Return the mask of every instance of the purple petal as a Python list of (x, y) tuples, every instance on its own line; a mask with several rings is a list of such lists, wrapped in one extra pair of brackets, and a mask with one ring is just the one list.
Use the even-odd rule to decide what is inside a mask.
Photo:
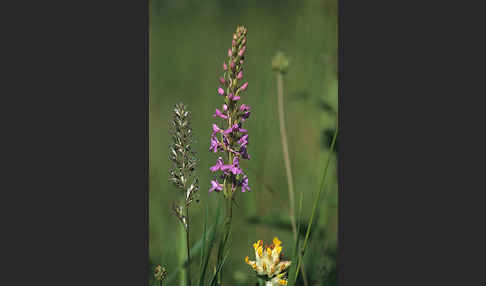
[(221, 117), (219, 118), (227, 119), (228, 117), (228, 116), (224, 114), (218, 109), (217, 108), (214, 115), (213, 113), (213, 117)]
[(218, 181), (212, 180), (211, 181), (211, 187), (209, 191), (210, 192), (214, 191), (212, 190), (221, 191), (222, 189), (222, 185), (217, 182)]
[(212, 127), (213, 129), (213, 134), (217, 133), (222, 131), (222, 129), (220, 129), (217, 125), (213, 123)]

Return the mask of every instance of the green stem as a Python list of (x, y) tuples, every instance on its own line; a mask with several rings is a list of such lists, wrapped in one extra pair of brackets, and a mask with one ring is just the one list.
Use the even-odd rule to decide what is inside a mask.
[(297, 238), (297, 234), (295, 218), (295, 203), (294, 194), (292, 173), (291, 169), (290, 158), (288, 148), (286, 131), (284, 114), (283, 97), (283, 76), (281, 72), (277, 72), (278, 109), (281, 137), (284, 159), (287, 177), (288, 189), (289, 193), (290, 213), (290, 217), (294, 239), (295, 241)]
[(189, 233), (189, 209), (187, 205), (186, 206), (186, 225), (187, 223), (186, 232), (186, 240), (187, 258), (187, 267), (186, 271), (187, 281), (187, 285), (191, 286), (190, 267), (190, 252)]
[[(326, 181), (328, 170), (332, 156), (337, 136), (338, 132), (338, 127), (336, 127), (336, 128), (330, 148), (327, 161), (326, 167), (325, 167), (319, 190), (318, 191), (317, 197), (314, 202), (312, 211), (307, 228), (306, 234), (301, 253), (301, 257), (303, 257), (304, 256), (308, 241), (310, 233), (311, 227), (312, 226), (318, 203), (320, 200), (321, 193), (323, 189), (324, 185)], [(300, 258), (298, 263), (295, 278), (296, 280), (299, 273), (300, 266), (302, 259), (303, 258)]]
[[(290, 213), (290, 217), (294, 240), (295, 242), (297, 239), (297, 231), (295, 217), (295, 204), (292, 173), (286, 133), (283, 99), (283, 73), (278, 71), (277, 76), (277, 82), (278, 104), (278, 108), (280, 129), (282, 145), (287, 178), (288, 188), (289, 193)], [(303, 271), (303, 277), (304, 285), (309, 286), (305, 272), (304, 265), (302, 265)]]
[(180, 226), (181, 225), (179, 233), (179, 245), (178, 249), (179, 255), (179, 263), (181, 268), (180, 271), (180, 286), (187, 286), (187, 280), (186, 282), (187, 276), (187, 269), (185, 268), (186, 254), (186, 246), (184, 245), (186, 240), (186, 233), (184, 225), (181, 222)]

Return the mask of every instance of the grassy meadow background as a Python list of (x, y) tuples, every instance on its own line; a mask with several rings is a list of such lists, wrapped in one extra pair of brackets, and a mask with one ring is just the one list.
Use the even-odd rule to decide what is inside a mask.
[[(290, 156), (297, 202), (302, 194), (304, 224), (308, 221), (322, 175), (324, 164), (328, 155), (329, 129), (335, 128), (337, 117), (337, 0), (263, 1), (252, 0), (240, 1), (216, 0), (211, 1), (183, 0), (158, 1), (152, 0), (150, 4), (149, 67), (149, 127), (150, 163), (149, 186), (149, 256), (150, 270), (156, 263), (165, 266), (170, 274), (178, 269), (177, 240), (180, 224), (171, 211), (172, 202), (182, 196), (168, 180), (168, 172), (171, 165), (168, 159), (168, 147), (170, 143), (169, 128), (173, 106), (180, 101), (184, 102), (192, 113), (192, 125), (196, 141), (194, 148), (198, 153), (197, 174), (200, 180), (200, 202), (191, 205), (191, 245), (201, 237), (204, 213), (208, 205), (210, 222), (222, 197), (215, 193), (208, 194), (211, 176), (209, 167), (215, 164), (217, 155), (208, 151), (214, 110), (221, 107), (223, 100), (216, 92), (227, 50), (231, 45), (232, 34), (239, 24), (248, 27), (247, 50), (245, 58), (245, 78), (249, 83), (248, 89), (240, 102), (252, 106), (251, 116), (244, 124), (250, 135), (249, 153), (252, 160), (242, 160), (242, 168), (248, 174), (251, 192), (237, 194), (238, 207), (234, 208), (231, 245), (231, 254), (225, 266), (224, 279), (225, 285), (255, 285), (253, 271), (244, 261), (245, 255), (254, 260), (252, 244), (260, 238), (269, 243), (275, 235), (283, 241), (283, 254), (292, 254), (292, 232), (288, 220), (289, 204), (277, 110), (276, 76), (271, 66), (272, 58), (279, 49), (291, 59), (289, 71), (284, 77), (284, 103)], [(337, 156), (333, 151), (326, 196), (320, 202), (318, 226), (320, 236), (314, 235), (306, 255), (306, 267), (311, 285), (335, 285), (335, 263), (337, 251)], [(191, 266), (194, 278), (198, 275), (199, 257), (197, 254)], [(149, 285), (158, 285), (149, 272)], [(177, 277), (173, 282), (165, 285), (178, 285)], [(268, 222), (262, 224), (258, 218)]]

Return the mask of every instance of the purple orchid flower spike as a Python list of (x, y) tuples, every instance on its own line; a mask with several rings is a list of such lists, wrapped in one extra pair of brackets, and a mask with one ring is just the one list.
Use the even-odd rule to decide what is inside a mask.
[(218, 78), (221, 85), (217, 89), (218, 94), (224, 97), (224, 103), (221, 109), (216, 108), (213, 117), (224, 119), (221, 128), (216, 124), (212, 124), (212, 131), (210, 141), (210, 151), (215, 153), (222, 152), (226, 156), (219, 156), (215, 165), (210, 167), (210, 171), (214, 173), (221, 172), (220, 179), (224, 179), (223, 185), (212, 179), (210, 192), (223, 190), (225, 198), (231, 198), (238, 187), (244, 192), (249, 189), (248, 183), (248, 178), (240, 167), (240, 159), (251, 159), (247, 151), (248, 139), (248, 130), (241, 125), (250, 117), (250, 107), (245, 104), (239, 104), (243, 93), (248, 89), (248, 81), (238, 85), (237, 82), (244, 78), (244, 70), (243, 66), (247, 48), (246, 27), (238, 27), (232, 38), (231, 48), (227, 50), (227, 57), (223, 65), (223, 75)]

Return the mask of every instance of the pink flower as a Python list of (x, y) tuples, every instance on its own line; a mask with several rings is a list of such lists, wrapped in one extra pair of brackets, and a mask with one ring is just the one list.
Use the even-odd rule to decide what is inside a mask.
[(218, 182), (214, 180), (211, 180), (211, 187), (209, 191), (210, 192), (214, 191), (212, 190), (221, 191), (223, 189), (221, 184)]
[(222, 169), (220, 168), (223, 167), (223, 162), (224, 164), (222, 157), (219, 157), (217, 161), (216, 165), (215, 165), (211, 167), (210, 166), (210, 170), (211, 172), (215, 172)]
[(217, 88), (218, 94), (223, 95), (224, 95), (225, 92), (224, 92), (223, 88), (219, 87), (218, 90)]
[(221, 117), (219, 118), (227, 119), (228, 117), (228, 116), (224, 114), (218, 109), (217, 108), (214, 115), (213, 113), (213, 117)]
[(214, 124), (212, 125), (213, 131), (212, 135), (214, 135), (214, 134), (223, 132), (223, 130), (219, 128), (216, 124)]
[(243, 71), (240, 71), (237, 75), (237, 79), (241, 79), (243, 76)]
[(243, 47), (239, 52), (238, 54), (240, 57), (243, 56), (246, 50), (246, 46), (243, 46)]
[(245, 91), (246, 90), (248, 86), (248, 82), (245, 82), (240, 88), (241, 91)]

